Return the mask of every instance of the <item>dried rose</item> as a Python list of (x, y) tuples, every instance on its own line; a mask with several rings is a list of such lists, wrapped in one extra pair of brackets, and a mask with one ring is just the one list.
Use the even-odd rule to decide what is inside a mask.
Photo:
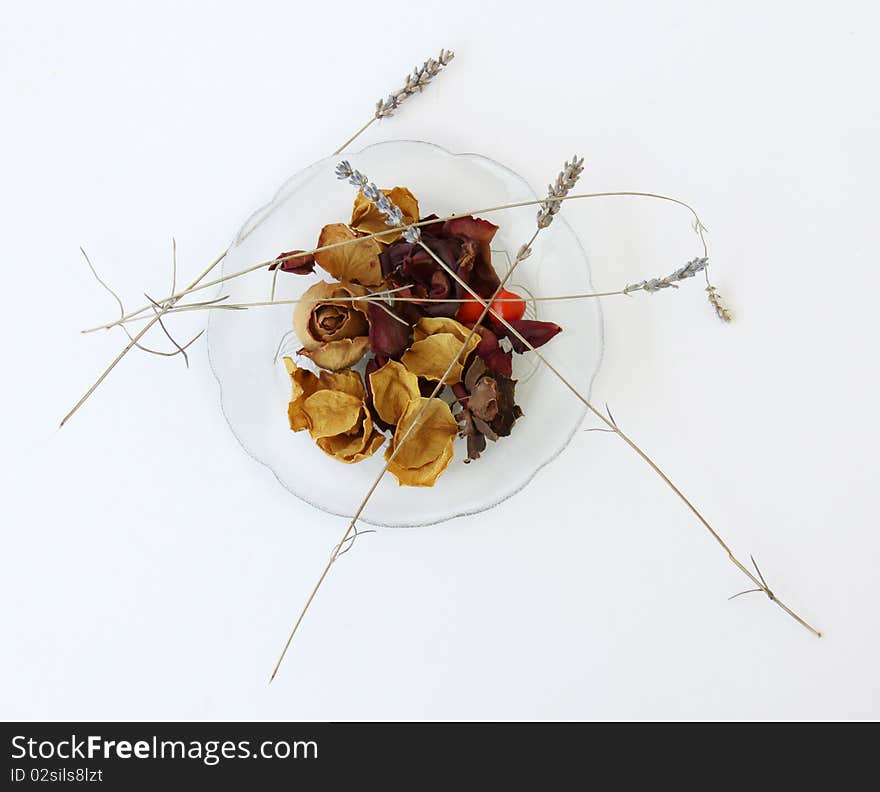
[(269, 271), (279, 269), (284, 272), (295, 274), (309, 274), (314, 271), (315, 261), (314, 255), (308, 254), (301, 250), (296, 250), (280, 253), (269, 267)]
[(303, 347), (299, 352), (313, 360), (320, 367), (334, 371), (338, 371), (352, 366), (363, 357), (370, 344), (366, 304), (354, 300), (334, 299), (364, 296), (368, 292), (363, 287), (349, 283), (328, 283), (320, 281), (304, 292), (297, 304), (293, 316), (293, 322), (296, 333)]
[[(358, 192), (354, 203), (350, 225), (358, 234), (371, 234), (390, 230), (385, 217), (373, 202), (366, 198), (362, 192)], [(389, 200), (402, 211), (404, 224), (416, 222), (419, 218), (419, 209), (417, 200), (406, 187), (395, 187), (390, 190), (382, 190)], [(402, 232), (397, 231), (376, 238), (376, 242), (387, 245), (399, 239)]]
[(342, 462), (356, 463), (372, 455), (384, 443), (385, 437), (374, 428), (370, 414), (366, 407), (364, 386), (359, 375), (351, 370), (335, 373), (323, 371), (318, 375), (299, 367), (286, 356), (283, 361), (291, 379), (292, 391), (287, 413), (292, 431), (308, 430), (320, 448), (326, 453)]
[[(420, 397), (409, 402), (398, 423), (394, 437), (385, 454), (386, 460), (391, 460), (387, 468), (397, 479), (400, 485), (415, 486), (432, 486), (450, 463), (454, 455), (454, 439), (460, 428), (452, 414), (448, 404), (441, 399)], [(424, 411), (410, 434), (392, 460), (391, 456), (423, 407)]]
[[(454, 320), (446, 317), (422, 317), (414, 328), (414, 343), (403, 355), (402, 364), (415, 375), (439, 382), (452, 363), (452, 368), (446, 379), (446, 384), (453, 385), (460, 381), (464, 363), (480, 340), (479, 334), (471, 334), (470, 330)], [(464, 349), (461, 344), (470, 337)]]
[[(379, 285), (383, 279), (382, 269), (378, 258), (382, 248), (375, 239), (364, 239), (359, 241), (324, 250), (319, 250), (314, 254), (317, 264), (323, 269), (338, 280), (358, 283), (367, 286)], [(323, 226), (318, 242), (319, 248), (356, 239), (358, 235), (342, 222)]]
[[(449, 298), (463, 299), (472, 295), (445, 270), (449, 270), (482, 297), (492, 296), (500, 282), (492, 264), (489, 243), (498, 228), (491, 223), (468, 215), (445, 222), (422, 226), (422, 241), (434, 255), (430, 255), (421, 245), (414, 245), (402, 240), (389, 245), (379, 257), (388, 285), (396, 288), (407, 287), (401, 296), (432, 301), (407, 303), (408, 318), (414, 323), (419, 315), (454, 317), (459, 308), (459, 303), (434, 301)], [(438, 263), (434, 256), (443, 262), (445, 268)], [(423, 219), (431, 220), (433, 215)]]

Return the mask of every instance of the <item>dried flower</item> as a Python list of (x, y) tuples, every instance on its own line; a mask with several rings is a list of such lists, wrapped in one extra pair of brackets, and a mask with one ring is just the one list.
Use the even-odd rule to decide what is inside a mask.
[(369, 411), (366, 407), (364, 386), (359, 375), (351, 370), (333, 374), (324, 370), (318, 375), (297, 366), (289, 357), (284, 357), (284, 364), (291, 378), (292, 392), (288, 410), (290, 428), (295, 432), (308, 430), (321, 450), (340, 461), (347, 463), (356, 463), (372, 455), (384, 443), (385, 437), (374, 428)]
[[(539, 230), (548, 227), (561, 208), (562, 200), (575, 185), (583, 170), (583, 158), (578, 158), (576, 154), (570, 162), (566, 161), (563, 170), (558, 174), (556, 183), (548, 186), (548, 198), (542, 205), (537, 215), (537, 223)], [(529, 248), (526, 248), (526, 257), (531, 252)], [(522, 248), (519, 253), (524, 253)]]
[(296, 333), (303, 346), (298, 352), (313, 360), (320, 367), (333, 371), (349, 368), (360, 360), (370, 347), (367, 303), (355, 301), (349, 298), (363, 296), (368, 293), (365, 288), (349, 283), (329, 283), (320, 281), (308, 289), (296, 305), (293, 316), (293, 322)]
[(699, 257), (690, 261), (684, 266), (664, 278), (656, 278), (629, 285), (622, 291), (626, 294), (639, 290), (653, 293), (665, 288), (678, 288), (677, 283), (693, 276), (708, 267), (708, 257)]
[(376, 106), (375, 119), (390, 117), (397, 108), (409, 97), (423, 90), (430, 82), (454, 57), (454, 52), (441, 49), (437, 59), (430, 58), (406, 77), (404, 86), (383, 100), (379, 100)]

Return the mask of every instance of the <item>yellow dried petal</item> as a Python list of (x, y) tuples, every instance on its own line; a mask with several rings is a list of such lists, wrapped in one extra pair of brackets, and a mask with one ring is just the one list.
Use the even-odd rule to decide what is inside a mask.
[(284, 357), (283, 361), (291, 379), (292, 389), (291, 400), (288, 407), (288, 415), (290, 427), (293, 431), (301, 431), (309, 428), (309, 422), (307, 417), (303, 412), (302, 407), (305, 400), (320, 389), (321, 383), (316, 375), (306, 369), (298, 367), (290, 357)]
[[(382, 249), (375, 239), (365, 239), (354, 243), (314, 253), (318, 265), (331, 275), (339, 280), (356, 282), (365, 285), (379, 285), (383, 278), (378, 256)], [(357, 234), (342, 222), (324, 226), (319, 237), (318, 247), (324, 246), (355, 239)]]
[[(363, 193), (359, 192), (355, 199), (350, 226), (357, 232), (361, 234), (370, 234), (391, 229), (386, 223), (386, 218), (373, 203), (364, 197)], [(401, 210), (405, 225), (419, 220), (419, 209), (417, 200), (406, 187), (395, 187), (390, 190), (383, 190), (386, 196)], [(377, 242), (386, 245), (397, 240), (401, 237), (402, 232), (396, 232), (375, 238)]]
[(404, 413), (409, 403), (420, 396), (417, 376), (409, 371), (399, 362), (392, 360), (370, 374), (374, 408), (383, 421), (391, 425), (396, 425)]
[(350, 367), (360, 360), (369, 348), (369, 336), (365, 336), (352, 339), (344, 339), (326, 343), (315, 349), (301, 349), (300, 353), (314, 361), (319, 367), (333, 371), (339, 371)]
[(403, 467), (396, 463), (396, 459), (389, 464), (388, 469), (397, 479), (400, 486), (417, 486), (428, 487), (433, 486), (439, 477), (446, 470), (454, 455), (454, 444), (451, 438), (445, 446), (441, 455), (436, 459), (418, 468), (413, 469)]
[(308, 420), (308, 427), (312, 438), (328, 437), (345, 433), (352, 429), (359, 420), (363, 404), (361, 400), (347, 393), (328, 390), (319, 390), (303, 401), (302, 410)]
[[(400, 444), (394, 458), (398, 466), (413, 469), (421, 467), (435, 460), (444, 454), (447, 444), (452, 442), (459, 429), (458, 423), (453, 416), (448, 404), (441, 399), (420, 397), (409, 403), (397, 426), (393, 441), (386, 453), (386, 459), (390, 458)], [(401, 442), (404, 435), (408, 432), (416, 417), (424, 407), (424, 411), (405, 442)]]
[(346, 433), (330, 437), (325, 437), (317, 439), (316, 443), (324, 452), (340, 461), (351, 464), (358, 462), (372, 455), (381, 446), (385, 439), (384, 435), (374, 430), (371, 418), (368, 411), (364, 410), (362, 419), (351, 433)]
[(335, 373), (328, 371), (322, 371), (319, 376), (322, 387), (331, 390), (339, 391), (347, 393), (363, 401), (366, 397), (364, 385), (360, 375), (356, 372), (350, 370), (346, 370)]
[(459, 355), (463, 341), (450, 333), (440, 333), (426, 337), (416, 342), (402, 356), (403, 365), (415, 375), (438, 381), (444, 377), (451, 363), (455, 362), (445, 379), (446, 384), (453, 385), (461, 381), (464, 361), (479, 341), (476, 334)]
[[(444, 317), (422, 317), (418, 322), (414, 328), (414, 339), (417, 341), (438, 333), (449, 333), (458, 338), (461, 343), (472, 333), (470, 329), (452, 318)], [(474, 333), (474, 337), (479, 341), (478, 334)]]

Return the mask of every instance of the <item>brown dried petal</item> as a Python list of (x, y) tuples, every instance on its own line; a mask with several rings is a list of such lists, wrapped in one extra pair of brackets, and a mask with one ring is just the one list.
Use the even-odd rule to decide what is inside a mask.
[[(370, 286), (381, 284), (383, 277), (378, 258), (382, 248), (375, 239), (365, 239), (354, 243), (316, 252), (315, 259), (320, 267), (339, 280), (355, 282)], [(318, 248), (324, 246), (355, 239), (357, 234), (345, 224), (337, 223), (324, 226), (319, 237)]]
[(395, 425), (400, 421), (410, 402), (419, 397), (418, 377), (398, 362), (392, 360), (374, 372), (369, 375), (373, 396), (373, 405), (380, 418), (388, 424)]
[(487, 422), (491, 422), (499, 412), (497, 382), (489, 376), (484, 376), (478, 382), (471, 392), (468, 403), (469, 410), (477, 417)]

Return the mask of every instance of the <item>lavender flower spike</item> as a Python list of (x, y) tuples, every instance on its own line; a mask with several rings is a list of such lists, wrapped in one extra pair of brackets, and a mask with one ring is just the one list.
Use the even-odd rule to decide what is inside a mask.
[(431, 81), (454, 57), (454, 52), (441, 49), (437, 59), (429, 58), (420, 66), (415, 68), (411, 75), (407, 75), (404, 86), (390, 95), (385, 99), (377, 102), (375, 113), (375, 119), (389, 118), (406, 99), (422, 91)]
[[(404, 225), (403, 213), (374, 183), (370, 182), (366, 176), (353, 168), (346, 159), (337, 164), (335, 172), (338, 179), (347, 181), (360, 189), (366, 199), (374, 204), (386, 218), (385, 224), (391, 227), (400, 227)], [(403, 238), (414, 245), (421, 240), (421, 233), (419, 227), (408, 227), (403, 230)]]
[(665, 288), (678, 288), (678, 282), (691, 277), (704, 270), (708, 265), (708, 257), (699, 257), (692, 260), (671, 274), (663, 278), (654, 278), (629, 285), (622, 291), (626, 294), (640, 290), (653, 293)]

